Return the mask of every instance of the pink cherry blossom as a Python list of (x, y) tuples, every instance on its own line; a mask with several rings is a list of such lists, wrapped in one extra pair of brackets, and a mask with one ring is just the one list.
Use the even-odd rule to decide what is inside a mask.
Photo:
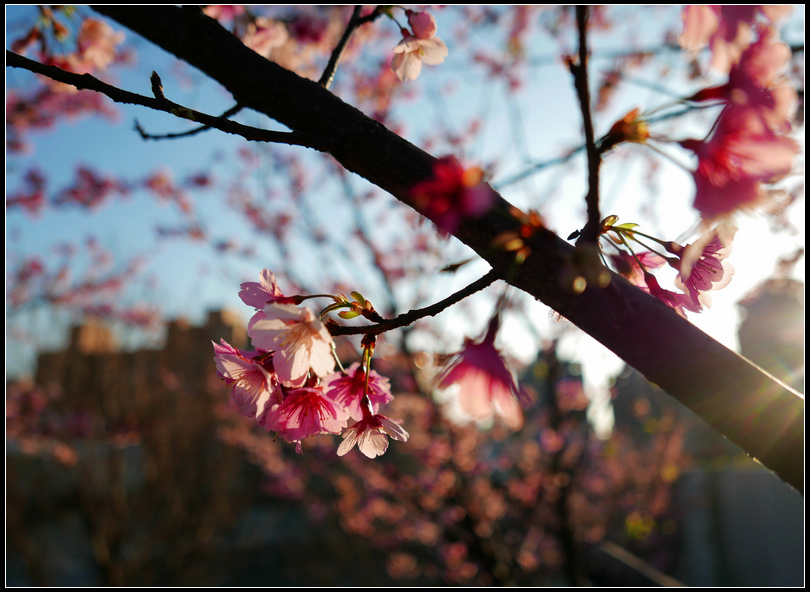
[(212, 18), (227, 22), (227, 21), (231, 21), (238, 16), (241, 16), (245, 11), (244, 6), (238, 5), (208, 5), (203, 8), (203, 12), (208, 16)]
[(686, 294), (663, 289), (653, 275), (645, 272), (645, 280), (647, 287), (646, 291), (657, 298), (662, 302), (676, 311), (681, 316), (686, 318), (686, 311), (695, 312), (702, 312), (702, 307), (699, 301), (690, 294)]
[(731, 67), (728, 82), (724, 85), (701, 90), (688, 99), (692, 101), (720, 100), (733, 105), (755, 107), (764, 115), (770, 126), (775, 128), (788, 127), (788, 120), (795, 108), (797, 97), (796, 91), (783, 74), (790, 57), (790, 48), (779, 39), (778, 33), (772, 27), (762, 26), (758, 28), (759, 35), (757, 41), (751, 44), (742, 54), (739, 61)]
[(698, 157), (698, 165), (693, 174), (696, 186), (694, 206), (706, 221), (725, 216), (739, 209), (750, 208), (758, 204), (766, 195), (760, 184), (774, 181), (790, 172), (793, 166), (794, 157), (799, 150), (797, 143), (790, 138), (776, 133), (756, 108), (730, 106), (723, 111), (710, 138), (704, 141), (686, 140), (680, 142), (682, 146), (694, 152)]
[(279, 302), (284, 296), (276, 283), (274, 274), (267, 269), (263, 269), (260, 275), (260, 282), (243, 282), (240, 287), (239, 297), (244, 303), (257, 309), (262, 310), (268, 302)]
[(309, 308), (271, 302), (265, 305), (264, 310), (256, 313), (249, 323), (248, 332), (256, 348), (276, 352), (273, 360), (276, 372), (282, 383), (288, 386), (299, 387), (305, 384), (310, 368), (316, 376), (325, 377), (334, 370), (335, 362), (332, 353), (333, 341), (328, 330), (318, 317)]
[(763, 17), (770, 22), (775, 22), (790, 12), (791, 6), (733, 5), (688, 5), (683, 8), (682, 16), (684, 28), (679, 40), (682, 47), (693, 52), (700, 50), (708, 44), (712, 52), (711, 67), (719, 72), (727, 73), (733, 64), (738, 62), (742, 54), (751, 42), (753, 28), (759, 17)]
[(412, 35), (404, 30), (404, 37), (394, 49), (394, 56), (391, 63), (391, 67), (399, 79), (404, 82), (416, 79), (421, 71), (422, 63), (430, 65), (437, 65), (443, 63), (448, 54), (448, 49), (444, 42), (437, 37), (423, 39)]
[(430, 39), (435, 36), (437, 28), (435, 19), (430, 13), (423, 11), (416, 12), (416, 11), (407, 10), (406, 12), (413, 36), (420, 39)]
[(276, 431), (281, 438), (288, 442), (299, 442), (304, 438), (320, 434), (339, 434), (347, 425), (348, 415), (342, 408), (324, 395), (323, 389), (319, 388), (304, 387), (288, 391), (281, 404), (273, 408), (260, 419), (260, 423), (269, 431)]
[(434, 222), (442, 233), (448, 234), (456, 230), (464, 219), (479, 217), (488, 212), (496, 200), (497, 195), (483, 180), (483, 172), (477, 167), (465, 169), (454, 156), (444, 156), (435, 163), (432, 178), (418, 183), (411, 189), (411, 196), (417, 209), (425, 216)]
[(283, 23), (263, 17), (256, 17), (248, 26), (247, 32), (242, 39), (244, 44), (262, 56), (269, 57), (274, 49), (282, 47), (289, 40), (289, 35), (286, 28)]
[(730, 224), (725, 223), (704, 234), (694, 243), (685, 247), (682, 257), (679, 273), (675, 281), (676, 286), (697, 298), (702, 305), (710, 307), (711, 303), (710, 291), (722, 289), (729, 284), (734, 274), (734, 270), (727, 258), (731, 251), (731, 244), (738, 228)]
[(115, 32), (106, 22), (89, 18), (83, 21), (78, 36), (77, 43), (80, 57), (84, 65), (83, 69), (91, 72), (104, 69), (116, 59), (116, 46), (123, 42), (125, 35), (122, 31)]
[[(324, 390), (327, 396), (347, 411), (352, 418), (357, 421), (361, 420), (365, 414), (362, 403), (365, 392), (366, 375), (359, 363), (354, 363), (346, 370), (345, 374), (335, 373), (326, 379), (324, 385)], [(394, 398), (390, 390), (390, 384), (388, 379), (371, 370), (368, 379), (368, 395), (374, 414), (378, 411), (380, 406), (389, 402)]]
[(259, 355), (250, 359), (242, 352), (221, 339), (221, 344), (213, 343), (215, 354), (215, 360), (218, 374), (231, 389), (232, 400), (242, 413), (249, 417), (255, 417), (261, 414), (269, 403), (281, 397), (278, 380), (272, 372), (272, 364), (268, 362), (269, 371), (265, 366)]
[(388, 446), (388, 437), (404, 442), (408, 440), (409, 434), (400, 426), (401, 420), (393, 420), (381, 415), (373, 415), (369, 414), (350, 427), (346, 429), (343, 435), (344, 440), (338, 448), (337, 455), (342, 456), (349, 452), (356, 443), (361, 453), (370, 458), (374, 458), (384, 453)]
[(493, 344), (499, 323), (497, 314), (491, 321), (486, 336), (478, 343), (466, 338), (464, 348), (450, 362), (443, 371), (437, 382), (442, 389), (455, 384), (459, 385), (459, 402), (462, 410), (476, 420), (485, 420), (496, 414), (513, 430), (521, 429), (523, 422), (523, 416), (518, 398), (522, 396), (515, 383), (513, 376), (506, 367), (503, 358)]

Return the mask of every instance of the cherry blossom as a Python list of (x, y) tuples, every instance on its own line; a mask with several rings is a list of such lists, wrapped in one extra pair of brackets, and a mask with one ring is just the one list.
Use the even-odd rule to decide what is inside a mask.
[(705, 306), (710, 307), (711, 303), (710, 291), (722, 289), (729, 284), (734, 274), (734, 270), (730, 262), (726, 259), (731, 251), (731, 244), (738, 229), (733, 225), (725, 223), (704, 234), (694, 243), (685, 247), (681, 259), (679, 272), (675, 282), (676, 286), (690, 294)]
[(738, 62), (741, 55), (751, 42), (753, 27), (760, 16), (770, 22), (774, 22), (784, 17), (793, 9), (789, 6), (735, 5), (712, 6), (702, 5), (688, 5), (683, 8), (682, 17), (684, 28), (679, 40), (682, 47), (693, 52), (700, 50), (708, 44), (712, 52), (711, 67), (719, 72), (727, 73), (733, 64)]
[(213, 342), (217, 372), (227, 386), (231, 388), (232, 400), (242, 413), (248, 417), (255, 417), (263, 412), (268, 403), (275, 400), (280, 401), (281, 395), (277, 378), (272, 372), (272, 363), (268, 361), (270, 372), (265, 366), (261, 359), (270, 356), (258, 354), (250, 359), (242, 352), (221, 339), (221, 345)]
[(208, 16), (215, 19), (228, 22), (233, 20), (237, 17), (245, 13), (245, 7), (238, 5), (208, 5), (203, 8), (203, 12)]
[(646, 291), (657, 298), (662, 302), (676, 311), (681, 316), (686, 318), (686, 311), (695, 312), (701, 312), (702, 308), (701, 304), (689, 294), (670, 291), (662, 288), (654, 276), (644, 271), (644, 276), (647, 287)]
[(46, 178), (42, 172), (35, 168), (31, 168), (25, 174), (23, 178), (25, 188), (15, 192), (7, 193), (6, 202), (7, 209), (17, 207), (22, 207), (32, 215), (38, 215), (46, 205), (45, 191), (47, 183)]
[(281, 404), (270, 409), (260, 419), (260, 423), (269, 431), (276, 431), (281, 438), (288, 442), (299, 442), (304, 438), (320, 434), (339, 434), (347, 426), (348, 413), (323, 394), (323, 388), (302, 387), (288, 391)]
[(87, 18), (82, 23), (77, 42), (79, 53), (86, 69), (90, 72), (104, 69), (116, 59), (116, 46), (124, 41), (124, 33), (120, 31), (116, 32), (106, 23), (97, 19)]
[[(364, 415), (363, 398), (366, 393), (366, 374), (359, 363), (354, 363), (344, 373), (334, 373), (324, 381), (324, 390), (326, 395), (347, 411), (353, 420), (360, 421)], [(394, 398), (390, 390), (390, 384), (388, 379), (371, 370), (368, 377), (367, 394), (372, 406), (372, 410), (375, 414), (381, 405), (388, 403)]]
[(400, 426), (401, 420), (393, 420), (379, 414), (373, 415), (368, 414), (353, 425), (347, 428), (343, 435), (344, 440), (338, 448), (337, 455), (342, 456), (349, 452), (356, 444), (361, 453), (370, 458), (374, 458), (383, 454), (387, 449), (389, 436), (396, 440), (406, 442), (410, 435)]
[(439, 159), (434, 166), (434, 174), (433, 178), (417, 183), (411, 190), (413, 201), (420, 212), (433, 221), (442, 233), (449, 234), (456, 230), (464, 219), (480, 217), (489, 211), (496, 199), (497, 194), (483, 181), (483, 172), (477, 167), (465, 169), (454, 156), (447, 156)]
[(268, 351), (275, 351), (274, 364), (277, 375), (285, 386), (299, 387), (305, 384), (310, 368), (316, 376), (325, 377), (334, 370), (335, 361), (332, 355), (332, 338), (327, 328), (309, 308), (271, 302), (265, 305), (264, 310), (256, 313), (249, 323), (248, 332), (256, 348)]
[(790, 138), (776, 133), (756, 108), (731, 106), (725, 109), (718, 120), (714, 133), (706, 141), (684, 140), (679, 144), (698, 155), (698, 165), (693, 174), (696, 186), (694, 206), (706, 221), (725, 216), (739, 209), (754, 207), (763, 200), (765, 193), (760, 184), (766, 182), (772, 182), (792, 171), (794, 157), (799, 150), (798, 144)]
[(394, 49), (394, 56), (391, 63), (391, 67), (401, 82), (413, 80), (419, 76), (423, 62), (429, 65), (437, 65), (443, 63), (448, 54), (448, 48), (442, 40), (437, 37), (424, 39), (411, 35), (408, 31), (403, 30), (404, 37)]
[(476, 420), (485, 420), (496, 414), (513, 430), (521, 429), (523, 422), (523, 416), (518, 398), (522, 396), (516, 385), (513, 377), (507, 368), (503, 358), (493, 344), (499, 325), (499, 319), (497, 315), (491, 321), (487, 332), (482, 341), (477, 343), (470, 339), (466, 339), (463, 349), (452, 359), (442, 372), (438, 382), (440, 388), (446, 388), (454, 384), (459, 385), (459, 402), (462, 410)]
[(437, 27), (435, 19), (430, 13), (423, 11), (415, 11), (407, 10), (406, 13), (410, 27), (414, 37), (421, 39), (430, 39), (434, 37), (436, 33)]
[(270, 56), (273, 50), (282, 46), (288, 41), (289, 37), (288, 33), (283, 23), (263, 17), (257, 17), (248, 25), (248, 29), (242, 40), (244, 44), (252, 49), (259, 54), (266, 57)]
[(701, 90), (688, 99), (697, 102), (712, 100), (719, 100), (740, 106), (749, 106), (758, 108), (773, 128), (785, 127), (790, 116), (794, 111), (797, 99), (796, 91), (783, 74), (790, 57), (790, 48), (779, 39), (778, 33), (772, 27), (762, 26), (758, 28), (759, 38), (743, 52), (738, 63), (733, 65), (729, 73), (729, 79), (726, 84)]
[(258, 310), (262, 310), (267, 303), (275, 302), (288, 303), (284, 302), (285, 298), (279, 287), (277, 286), (274, 274), (267, 269), (263, 269), (260, 274), (260, 282), (245, 282), (241, 284), (239, 295), (240, 299), (246, 304), (253, 307)]

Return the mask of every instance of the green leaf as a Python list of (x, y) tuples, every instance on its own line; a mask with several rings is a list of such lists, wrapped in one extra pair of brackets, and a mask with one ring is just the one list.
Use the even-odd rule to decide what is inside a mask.
[(366, 303), (366, 301), (364, 297), (358, 292), (352, 290), (351, 295), (357, 302), (361, 304), (361, 306), (365, 307)]
[(345, 310), (347, 311), (342, 311), (338, 313), (338, 317), (339, 316), (344, 319), (349, 319), (357, 317), (360, 313), (357, 312), (353, 310)]

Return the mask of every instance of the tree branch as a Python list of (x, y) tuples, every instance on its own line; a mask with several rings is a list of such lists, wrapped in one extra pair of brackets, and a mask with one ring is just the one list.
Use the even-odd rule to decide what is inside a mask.
[[(565, 289), (561, 282), (574, 248), (549, 230), (540, 227), (528, 241), (531, 253), (508, 282), (544, 302), (611, 350), (795, 488), (804, 491), (804, 400), (801, 395), (699, 330), (668, 307), (614, 273), (607, 288), (590, 287), (576, 295)], [(431, 177), (436, 159), (347, 104), (313, 81), (304, 79), (255, 53), (212, 19), (171, 6), (104, 6), (94, 8), (209, 75), (231, 92), (237, 102), (265, 114), (298, 132), (335, 139), (328, 152), (341, 164), (415, 209), (409, 190), (417, 182)], [(491, 249), (492, 240), (503, 232), (520, 232), (520, 223), (510, 213), (510, 204), (499, 197), (490, 216), (465, 221), (454, 234), (498, 270), (508, 270), (514, 261), (511, 254)]]
[(375, 8), (373, 12), (363, 17), (359, 17), (363, 6), (357, 5), (353, 10), (352, 15), (344, 33), (331, 55), (328, 63), (318, 83), (325, 88), (328, 89), (333, 81), (337, 66), (348, 43), (355, 30), (366, 23), (372, 22), (382, 14), (379, 7)]
[[(296, 132), (279, 132), (250, 127), (219, 117), (212, 116), (180, 105), (161, 97), (153, 98), (123, 90), (103, 82), (89, 74), (78, 74), (66, 71), (54, 66), (45, 65), (7, 50), (6, 55), (6, 65), (13, 67), (19, 67), (75, 87), (80, 90), (90, 90), (101, 93), (118, 103), (140, 105), (154, 110), (166, 112), (180, 118), (204, 124), (204, 126), (242, 137), (251, 141), (279, 143), (302, 146), (322, 151), (326, 150), (328, 142), (306, 133)], [(136, 127), (143, 137), (143, 131)]]
[[(194, 136), (199, 133), (213, 129), (211, 126), (205, 125), (183, 132), (160, 134), (152, 134), (148, 133), (142, 128), (137, 120), (135, 122), (135, 128), (143, 139), (151, 140), (172, 139), (176, 139)], [(219, 116), (219, 119), (225, 119), (237, 113), (242, 109), (242, 105), (235, 105)]]
[(333, 336), (344, 335), (370, 334), (377, 335), (395, 329), (407, 326), (422, 318), (429, 316), (434, 316), (465, 298), (485, 288), (500, 278), (498, 272), (492, 270), (485, 275), (461, 290), (442, 300), (429, 306), (419, 309), (415, 309), (391, 319), (387, 319), (373, 325), (363, 326), (342, 326), (330, 323), (328, 328)]
[(586, 200), (588, 220), (581, 233), (579, 241), (595, 244), (598, 240), (601, 229), (601, 217), (599, 205), (599, 171), (601, 163), (601, 157), (596, 144), (591, 112), (591, 108), (588, 73), (587, 23), (588, 7), (584, 5), (576, 5), (576, 13), (579, 36), (579, 50), (578, 61), (570, 64), (583, 118), (583, 127), (588, 166), (588, 191), (586, 195)]

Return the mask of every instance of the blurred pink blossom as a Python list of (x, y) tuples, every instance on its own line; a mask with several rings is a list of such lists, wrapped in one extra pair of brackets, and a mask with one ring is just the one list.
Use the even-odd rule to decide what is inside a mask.
[(521, 429), (523, 422), (523, 416), (519, 401), (520, 393), (512, 375), (506, 366), (502, 356), (494, 346), (494, 340), (500, 323), (497, 314), (491, 321), (484, 339), (478, 343), (466, 338), (463, 349), (450, 361), (441, 374), (438, 383), (441, 388), (446, 388), (454, 384), (459, 384), (459, 402), (462, 410), (476, 420), (485, 420), (496, 414), (513, 430)]
[(679, 38), (682, 48), (695, 52), (708, 45), (712, 52), (711, 67), (719, 72), (728, 73), (732, 65), (738, 62), (743, 52), (751, 42), (753, 28), (759, 17), (772, 23), (786, 16), (793, 8), (788, 5), (774, 6), (752, 5), (686, 5), (682, 11), (683, 31)]
[(446, 156), (437, 160), (434, 166), (433, 177), (418, 183), (411, 189), (411, 196), (418, 211), (434, 222), (441, 232), (447, 234), (456, 230), (464, 219), (479, 217), (488, 212), (496, 200), (497, 194), (483, 180), (483, 172), (478, 167), (464, 168), (454, 156)]
[(125, 34), (121, 31), (116, 32), (106, 23), (97, 19), (87, 18), (82, 23), (77, 42), (79, 55), (87, 72), (104, 69), (116, 59), (116, 46), (123, 42)]
[(239, 5), (208, 5), (203, 8), (203, 12), (208, 16), (215, 19), (223, 21), (230, 21), (244, 13), (246, 7)]
[(765, 117), (771, 127), (780, 128), (788, 127), (788, 121), (794, 110), (797, 102), (797, 94), (794, 88), (783, 74), (791, 55), (789, 47), (779, 39), (778, 32), (771, 27), (763, 26), (758, 28), (759, 34), (757, 41), (751, 44), (742, 54), (738, 62), (731, 66), (728, 83), (724, 85), (703, 89), (688, 99), (692, 101), (721, 100), (731, 105), (757, 107)]
[(679, 142), (683, 147), (694, 152), (698, 157), (698, 165), (693, 174), (696, 186), (694, 206), (706, 221), (725, 216), (739, 209), (750, 208), (758, 204), (765, 196), (761, 183), (774, 181), (792, 171), (794, 158), (799, 150), (798, 144), (790, 138), (775, 133), (758, 109), (731, 105), (723, 111), (710, 138), (704, 141), (686, 140)]
[(288, 32), (283, 23), (263, 17), (258, 17), (248, 25), (248, 29), (242, 40), (245, 45), (264, 57), (269, 57), (273, 50), (282, 46), (286, 43), (289, 38)]
[(407, 10), (406, 13), (410, 27), (414, 37), (421, 39), (430, 39), (435, 36), (437, 28), (435, 19), (430, 13), (423, 11), (415, 11)]

